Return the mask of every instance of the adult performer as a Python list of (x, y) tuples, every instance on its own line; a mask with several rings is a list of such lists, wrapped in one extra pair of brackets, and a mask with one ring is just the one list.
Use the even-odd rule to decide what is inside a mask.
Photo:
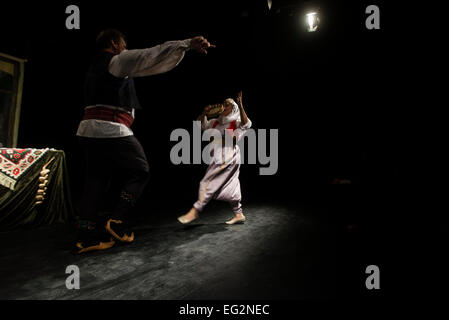
[(225, 201), (229, 203), (234, 213), (234, 217), (225, 223), (229, 224), (242, 223), (246, 221), (246, 217), (243, 214), (241, 202), (241, 192), (239, 179), (240, 161), (240, 150), (237, 143), (242, 137), (247, 129), (251, 127), (252, 123), (248, 118), (242, 104), (242, 92), (239, 92), (236, 101), (230, 98), (226, 99), (224, 103), (224, 110), (217, 119), (208, 120), (206, 114), (209, 111), (207, 106), (200, 116), (202, 129), (204, 130), (212, 128), (217, 129), (224, 138), (228, 131), (233, 137), (234, 143), (226, 144), (222, 141), (218, 141), (217, 147), (213, 151), (213, 159), (200, 183), (198, 195), (198, 200), (194, 203), (192, 208), (184, 215), (177, 219), (183, 224), (188, 224), (199, 217), (199, 213), (203, 211), (208, 202), (213, 199)]
[[(133, 122), (136, 109), (141, 109), (134, 86), (133, 78), (153, 75), (167, 72), (179, 64), (186, 52), (191, 49), (206, 54), (208, 48), (215, 48), (204, 37), (200, 36), (180, 41), (170, 41), (147, 49), (126, 50), (126, 38), (120, 31), (113, 29), (106, 29), (99, 34), (96, 40), (98, 51), (91, 64), (86, 77), (84, 90), (85, 98), (84, 115), (76, 132), (85, 155), (87, 172), (85, 185), (80, 207), (78, 237), (76, 246), (79, 253), (95, 250), (103, 250), (112, 247), (116, 241), (128, 243), (134, 241), (134, 233), (130, 231), (127, 216), (141, 194), (149, 179), (149, 166), (143, 149), (130, 128)], [(105, 199), (111, 178), (118, 175), (124, 177), (120, 182), (120, 194), (118, 199)], [(111, 215), (105, 219), (100, 217), (99, 213), (106, 201), (110, 202), (115, 200)]]

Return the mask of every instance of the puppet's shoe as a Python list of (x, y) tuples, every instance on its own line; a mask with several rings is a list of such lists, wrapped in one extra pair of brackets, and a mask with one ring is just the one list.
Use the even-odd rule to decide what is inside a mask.
[(231, 220), (227, 221), (226, 220), (226, 224), (230, 225), (237, 224), (243, 224), (246, 220), (246, 218), (243, 214), (239, 216), (234, 216)]
[(114, 246), (115, 242), (105, 231), (99, 230), (83, 231), (79, 230), (78, 237), (75, 247), (77, 253), (79, 254), (92, 251), (106, 250)]
[(199, 214), (197, 213), (193, 215), (190, 215), (190, 217), (186, 217), (189, 216), (188, 214), (178, 217), (178, 221), (183, 224), (188, 224), (195, 220), (199, 217)]
[(106, 242), (101, 242), (88, 244), (81, 242), (77, 242), (76, 245), (78, 251), (76, 252), (79, 254), (91, 251), (96, 251), (105, 250), (110, 248), (115, 245), (115, 241), (111, 239), (110, 241)]
[(129, 231), (125, 224), (120, 220), (109, 219), (107, 222), (105, 227), (109, 234), (119, 241), (125, 243), (130, 243), (134, 241), (134, 233)]

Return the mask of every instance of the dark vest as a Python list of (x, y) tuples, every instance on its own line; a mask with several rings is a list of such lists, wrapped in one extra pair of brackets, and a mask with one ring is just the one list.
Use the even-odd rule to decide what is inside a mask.
[(85, 106), (100, 104), (120, 107), (129, 110), (133, 108), (137, 109), (141, 109), (136, 93), (133, 79), (131, 77), (123, 78), (118, 78), (109, 73), (108, 68), (110, 62), (114, 54), (107, 52), (101, 52), (93, 59), (86, 76), (84, 88)]

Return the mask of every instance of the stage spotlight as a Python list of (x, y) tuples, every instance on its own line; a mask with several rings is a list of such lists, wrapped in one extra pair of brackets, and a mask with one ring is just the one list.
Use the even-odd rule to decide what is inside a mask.
[(307, 31), (310, 32), (315, 32), (318, 28), (320, 20), (317, 12), (310, 12), (306, 14)]

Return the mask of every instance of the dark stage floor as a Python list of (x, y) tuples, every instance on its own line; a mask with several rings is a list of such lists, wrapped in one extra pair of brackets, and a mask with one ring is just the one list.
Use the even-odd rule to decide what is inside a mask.
[[(69, 250), (75, 235), (71, 227), (60, 225), (30, 230), (11, 231), (0, 233), (2, 248), (0, 267), (1, 280), (0, 299), (220, 299), (282, 299), (333, 298), (337, 296), (336, 281), (336, 227), (327, 221), (324, 214), (317, 214), (311, 209), (269, 204), (265, 205), (247, 205), (245, 213), (248, 220), (246, 224), (230, 226), (223, 223), (233, 215), (226, 204), (217, 202), (210, 204), (199, 220), (188, 226), (180, 225), (176, 220), (179, 212), (160, 212), (142, 222), (135, 228), (136, 242), (127, 246), (117, 246), (107, 251), (76, 255)], [(80, 290), (68, 290), (64, 283), (68, 276), (65, 272), (67, 265), (77, 265), (80, 270)]]

